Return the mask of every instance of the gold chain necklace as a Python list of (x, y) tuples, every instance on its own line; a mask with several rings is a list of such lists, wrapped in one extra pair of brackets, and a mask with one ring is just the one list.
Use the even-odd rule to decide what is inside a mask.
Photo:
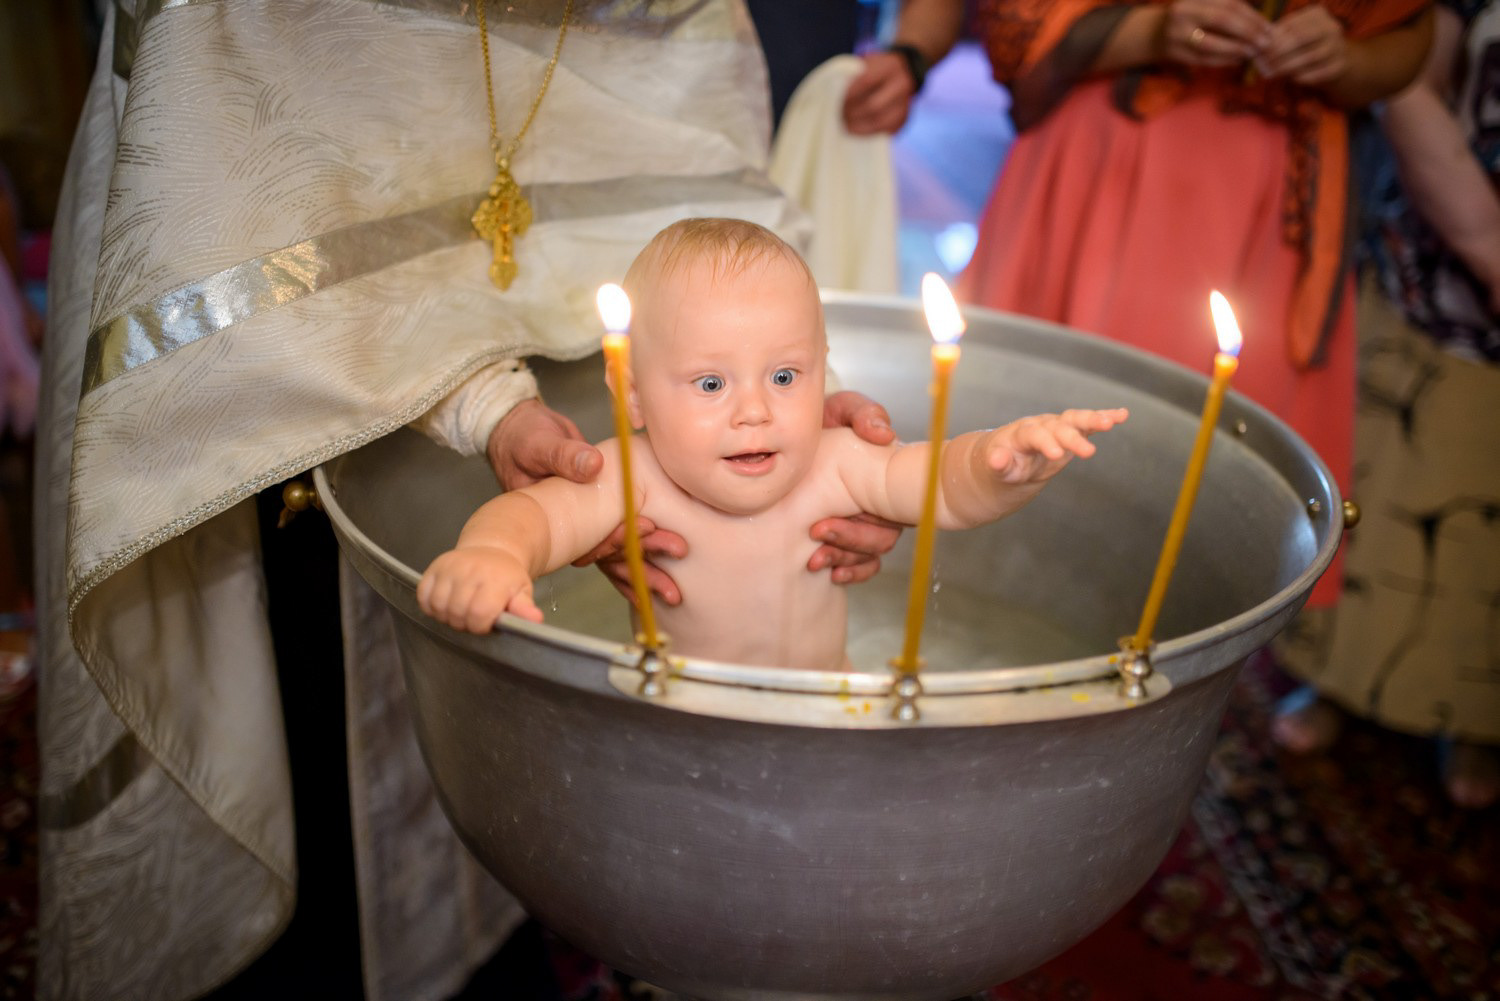
[(489, 270), (490, 279), (502, 291), (510, 287), (518, 271), (513, 255), (513, 240), (524, 234), (532, 220), (531, 207), (511, 173), (510, 162), (536, 115), (550, 84), (570, 22), (575, 0), (567, 0), (556, 44), (527, 117), (509, 144), (503, 146), (498, 132), (493, 91), (489, 43), (485, 12), (485, 0), (477, 0), (476, 11), (480, 33), (488, 106), (490, 143), (495, 155), (497, 173), (486, 198), (471, 217), (471, 223), (479, 237), (493, 243), (493, 258)]

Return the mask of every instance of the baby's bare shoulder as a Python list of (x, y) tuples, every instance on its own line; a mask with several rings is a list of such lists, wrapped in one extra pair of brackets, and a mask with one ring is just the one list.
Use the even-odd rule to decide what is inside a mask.
[(867, 460), (878, 458), (883, 461), (885, 456), (896, 447), (895, 444), (882, 446), (871, 443), (859, 437), (852, 428), (847, 427), (823, 428), (819, 451), (819, 461), (841, 461), (850, 457), (860, 457)]
[(828, 506), (829, 510), (821, 512), (819, 516), (846, 515), (848, 511), (858, 512), (864, 508), (858, 501), (870, 489), (884, 483), (885, 472), (897, 446), (891, 445), (876, 445), (862, 439), (849, 427), (824, 429), (819, 450), (810, 479), (811, 492), (821, 498), (816, 503)]
[[(643, 435), (635, 435), (629, 439), (632, 473), (638, 484), (650, 481), (663, 474), (649, 439)], [(622, 438), (613, 437), (594, 444), (604, 458), (604, 464), (596, 483), (607, 477), (611, 483), (618, 485), (621, 465)]]

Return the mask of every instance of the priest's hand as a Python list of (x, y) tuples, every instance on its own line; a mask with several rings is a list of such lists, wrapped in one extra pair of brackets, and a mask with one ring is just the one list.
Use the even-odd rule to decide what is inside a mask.
[[(653, 561), (667, 558), (680, 559), (687, 554), (687, 544), (681, 536), (669, 531), (658, 529), (650, 519), (638, 516), (637, 523), (643, 553), (646, 582), (650, 590), (669, 606), (679, 605), (682, 600), (681, 592), (672, 577)], [(596, 565), (625, 597), (635, 606), (636, 598), (629, 576), (629, 568), (624, 553), (625, 529), (622, 523), (596, 548), (573, 562), (574, 566)]]
[(489, 436), (486, 453), (497, 479), (507, 491), (517, 489), (551, 476), (560, 476), (578, 483), (590, 482), (601, 470), (604, 458), (593, 446), (587, 443), (573, 421), (548, 407), (539, 399), (533, 398), (516, 405), (498, 423)]

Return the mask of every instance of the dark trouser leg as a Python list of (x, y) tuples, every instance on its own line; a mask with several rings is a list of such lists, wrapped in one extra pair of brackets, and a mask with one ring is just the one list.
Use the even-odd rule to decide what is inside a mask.
[(363, 996), (347, 768), (345, 704), (336, 543), (325, 516), (315, 511), (304, 512), (283, 529), (275, 527), (282, 507), (279, 485), (260, 493), (258, 508), (271, 623), (291, 768), (298, 868), (297, 905), (287, 929), (271, 948), (237, 977), (210, 996), (215, 1001), (262, 1001), (279, 997), (313, 997), (356, 1001)]
[[(210, 996), (212, 1001), (264, 1001), (279, 998), (317, 997), (337, 1001), (359, 1001), (363, 995), (354, 856), (349, 803), (346, 724), (337, 545), (326, 517), (315, 510), (300, 514), (281, 530), (276, 527), (282, 507), (280, 484), (261, 493), (257, 502), (271, 622), (291, 767), (299, 876), (297, 907), (286, 930), (264, 955)], [(561, 998), (539, 925), (527, 921), (452, 1001), (557, 1001)]]

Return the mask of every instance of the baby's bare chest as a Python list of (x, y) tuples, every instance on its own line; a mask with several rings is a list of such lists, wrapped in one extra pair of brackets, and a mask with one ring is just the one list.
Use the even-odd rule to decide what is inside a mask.
[(688, 556), (665, 564), (684, 596), (680, 607), (660, 609), (663, 627), (672, 635), (673, 648), (682, 654), (737, 662), (827, 668), (842, 660), (847, 610), (842, 589), (832, 583), (829, 571), (808, 571), (807, 563), (820, 544), (810, 536), (813, 523), (828, 515), (827, 504), (814, 498), (793, 497), (772, 510), (754, 516), (730, 517), (698, 506), (648, 502), (642, 513), (660, 526), (680, 533), (688, 544)]

